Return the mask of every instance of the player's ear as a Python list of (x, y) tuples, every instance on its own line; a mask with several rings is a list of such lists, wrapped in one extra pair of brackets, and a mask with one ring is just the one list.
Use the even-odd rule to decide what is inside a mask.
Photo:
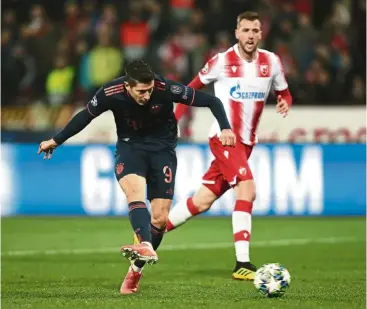
[(130, 90), (131, 88), (128, 82), (125, 81), (124, 84), (125, 84), (125, 88)]
[(239, 39), (239, 33), (238, 26), (235, 30), (235, 36), (238, 41)]

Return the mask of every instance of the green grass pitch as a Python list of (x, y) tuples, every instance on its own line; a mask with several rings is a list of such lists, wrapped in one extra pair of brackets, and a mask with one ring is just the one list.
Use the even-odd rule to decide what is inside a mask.
[(251, 282), (232, 281), (231, 274), (234, 263), (234, 252), (232, 240), (231, 218), (195, 218), (184, 226), (166, 235), (159, 253), (159, 264), (145, 267), (144, 274), (138, 295), (119, 296), (119, 288), (128, 268), (128, 262), (119, 255), (119, 245), (131, 242), (131, 229), (127, 218), (74, 218), (22, 217), (22, 218), (2, 218), (2, 261), (1, 270), (2, 308), (89, 308), (147, 308), (151, 309), (194, 308), (282, 308), (328, 309), (339, 308), (366, 308), (366, 274), (365, 270), (366, 254), (365, 218), (266, 218), (254, 217), (251, 251), (252, 262), (258, 266), (270, 262), (280, 262), (286, 266), (292, 277), (291, 287), (281, 299), (268, 299), (258, 294)]

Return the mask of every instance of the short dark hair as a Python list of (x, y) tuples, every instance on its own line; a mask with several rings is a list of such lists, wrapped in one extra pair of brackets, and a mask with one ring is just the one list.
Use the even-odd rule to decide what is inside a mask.
[(237, 20), (237, 24), (238, 24), (243, 20), (250, 20), (248, 21), (260, 20), (260, 17), (258, 13), (253, 11), (246, 11), (238, 15)]
[(127, 77), (127, 81), (130, 86), (134, 86), (138, 83), (149, 83), (153, 80), (154, 80), (155, 75), (153, 71), (148, 63), (142, 60), (134, 60), (127, 64), (125, 71)]

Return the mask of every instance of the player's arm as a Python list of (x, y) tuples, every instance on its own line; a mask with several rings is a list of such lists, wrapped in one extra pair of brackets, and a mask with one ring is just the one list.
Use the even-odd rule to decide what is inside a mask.
[(228, 119), (221, 100), (214, 96), (194, 89), (184, 85), (170, 81), (168, 81), (173, 102), (179, 102), (187, 106), (204, 107), (208, 107), (211, 111), (213, 115), (216, 119), (222, 131), (221, 137), (220, 138), (224, 146), (225, 145), (235, 145), (235, 136), (233, 133)]
[[(187, 86), (194, 89), (201, 89), (218, 78), (220, 70), (219, 69), (218, 59), (220, 58), (219, 54), (217, 54), (210, 59), (195, 77)], [(175, 111), (175, 115), (178, 122), (185, 113), (186, 113), (189, 108), (186, 104), (178, 104)]]
[[(184, 104), (178, 104), (175, 110), (175, 116), (178, 122), (181, 119), (184, 114), (188, 111), (189, 108), (190, 107)], [(200, 89), (204, 87), (206, 85), (201, 82), (199, 75), (197, 75), (188, 85), (188, 87), (195, 89)]]
[(284, 117), (286, 117), (291, 106), (293, 102), (293, 99), (288, 87), (288, 84), (285, 77), (283, 67), (280, 60), (278, 56), (275, 56), (275, 63), (274, 70), (275, 70), (273, 82), (273, 88), (276, 95), (277, 99), (276, 111)]
[(58, 146), (64, 143), (68, 139), (83, 130), (93, 119), (109, 109), (108, 100), (105, 95), (103, 87), (97, 91), (97, 92), (93, 99), (89, 101), (85, 108), (79, 112), (75, 115), (73, 117), (63, 129), (51, 139), (47, 141), (43, 141), (40, 145), (38, 150), (38, 154), (45, 152), (44, 159), (50, 159), (52, 155), (53, 150)]

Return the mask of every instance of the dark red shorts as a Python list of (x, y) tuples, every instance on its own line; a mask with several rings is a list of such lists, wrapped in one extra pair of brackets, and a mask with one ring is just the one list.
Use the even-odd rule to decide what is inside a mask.
[(237, 142), (235, 147), (223, 146), (218, 137), (212, 137), (209, 141), (210, 148), (215, 158), (211, 163), (211, 165), (203, 177), (202, 182), (206, 187), (210, 189), (213, 193), (219, 197), (225, 193), (230, 188), (235, 186), (238, 182), (253, 179), (252, 173), (248, 164), (248, 160), (251, 154), (253, 147), (239, 142)]

